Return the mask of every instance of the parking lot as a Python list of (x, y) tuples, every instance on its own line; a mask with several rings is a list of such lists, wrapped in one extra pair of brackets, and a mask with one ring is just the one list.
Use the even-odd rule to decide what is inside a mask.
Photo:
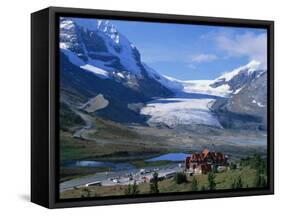
[(161, 179), (171, 178), (178, 172), (183, 171), (183, 164), (179, 163), (170, 163), (172, 164), (165, 165), (158, 167), (149, 167), (141, 169), (137, 169), (127, 170), (115, 172), (103, 172), (95, 174), (95, 175), (67, 181), (60, 184), (60, 191), (71, 189), (75, 187), (82, 187), (94, 185), (108, 186), (121, 185), (125, 185), (134, 184), (134, 182), (138, 184), (146, 182), (149, 182), (152, 177), (154, 172), (158, 172), (158, 178)]

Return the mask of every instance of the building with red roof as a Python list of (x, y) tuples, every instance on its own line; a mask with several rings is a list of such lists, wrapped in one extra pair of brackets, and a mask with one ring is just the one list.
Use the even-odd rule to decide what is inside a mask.
[(220, 152), (212, 152), (207, 149), (205, 149), (200, 153), (195, 153), (190, 156), (186, 157), (185, 164), (185, 169), (194, 173), (200, 173), (205, 174), (214, 170), (216, 168), (214, 167), (222, 166), (226, 166), (228, 165), (227, 156), (224, 154)]

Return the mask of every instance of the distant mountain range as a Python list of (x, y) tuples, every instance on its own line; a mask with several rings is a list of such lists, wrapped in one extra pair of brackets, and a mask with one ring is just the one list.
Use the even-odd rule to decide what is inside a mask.
[[(228, 128), (238, 128), (250, 125), (252, 129), (266, 129), (266, 110), (267, 106), (266, 95), (266, 72), (257, 61), (252, 61), (246, 65), (224, 74), (214, 80), (196, 80), (184, 81), (165, 76), (157, 72), (142, 62), (140, 53), (137, 48), (108, 21), (73, 18), (61, 18), (60, 23), (60, 74), (61, 102), (73, 110), (89, 105), (96, 115), (114, 121), (125, 123), (133, 123), (148, 124), (150, 116), (140, 111), (152, 100), (162, 98), (210, 98), (214, 99), (212, 106), (208, 108), (213, 116), (216, 116), (219, 122), (215, 124)], [(183, 124), (197, 123), (196, 121), (186, 121), (177, 121)]]

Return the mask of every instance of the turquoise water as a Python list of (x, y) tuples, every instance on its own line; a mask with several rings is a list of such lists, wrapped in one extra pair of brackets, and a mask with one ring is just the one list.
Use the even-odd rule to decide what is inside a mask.
[(135, 168), (132, 164), (128, 163), (115, 163), (111, 162), (93, 161), (72, 161), (65, 164), (63, 165), (66, 167), (109, 167), (113, 170), (115, 171), (124, 170), (130, 170)]
[(190, 156), (190, 154), (182, 153), (167, 153), (169, 154), (164, 154), (157, 157), (152, 158), (145, 160), (148, 162), (160, 161), (164, 161), (164, 160), (177, 162), (182, 161), (184, 161), (187, 156)]

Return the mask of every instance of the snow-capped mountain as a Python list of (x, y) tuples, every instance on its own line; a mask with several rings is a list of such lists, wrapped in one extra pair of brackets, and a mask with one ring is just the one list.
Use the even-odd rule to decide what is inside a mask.
[(161, 83), (162, 85), (175, 92), (182, 91), (184, 86), (182, 85), (181, 81), (164, 75), (160, 74), (156, 71), (144, 63), (143, 64), (143, 65), (147, 72), (148, 70), (148, 75), (152, 78)]
[[(196, 80), (184, 81), (165, 76), (170, 81), (167, 85), (163, 80), (162, 83), (171, 89), (176, 93), (175, 98), (161, 99), (150, 101), (141, 111), (141, 113), (151, 116), (148, 122), (151, 125), (159, 125), (163, 124), (173, 128), (179, 125), (188, 125), (193, 124), (206, 125), (218, 128), (230, 128), (241, 129), (242, 127), (256, 129), (266, 129), (266, 111), (267, 106), (266, 97), (266, 70), (262, 69), (257, 61), (252, 61), (246, 65), (226, 73), (214, 80)], [(188, 96), (183, 94), (188, 92)]]
[(177, 80), (173, 78), (169, 77), (166, 76), (167, 79), (169, 79), (174, 82), (174, 86), (176, 84), (178, 85), (177, 89), (174, 88), (175, 91), (179, 93), (181, 92), (188, 93), (206, 94), (207, 95), (222, 97), (228, 97), (231, 93), (226, 85), (224, 85), (216, 87), (212, 87), (214, 80), (187, 80), (181, 81), (183, 80)]
[(82, 60), (80, 63), (88, 64), (100, 68), (109, 72), (126, 70), (133, 74), (137, 75), (141, 75), (141, 69), (138, 65), (139, 57), (139, 52), (124, 36), (120, 34), (114, 26), (107, 21), (101, 20), (89, 20), (81, 18), (61, 18), (60, 27), (60, 47), (62, 51), (69, 50)]
[(227, 128), (264, 130), (267, 128), (267, 74), (265, 70), (260, 72), (247, 70), (252, 74), (256, 74), (256, 76), (249, 81), (245, 82), (245, 84), (240, 87), (238, 91), (236, 90), (235, 94), (232, 94), (231, 97), (223, 99), (218, 99), (212, 106), (212, 110), (217, 115), (219, 120), (223, 126)]
[[(230, 97), (235, 94), (236, 94), (244, 87), (252, 81), (267, 71), (262, 68), (261, 64), (257, 61), (252, 61), (247, 64), (243, 66), (237, 68), (229, 72), (225, 72), (225, 73), (214, 80), (180, 80), (170, 77), (166, 76), (160, 76), (159, 80), (162, 84), (176, 92), (196, 93), (201, 94), (206, 94), (221, 97)], [(166, 80), (160, 80), (164, 77)], [(169, 79), (169, 82), (165, 81)], [(157, 77), (157, 71), (156, 74)]]
[[(60, 49), (63, 54), (66, 55), (71, 63), (103, 79), (112, 79), (119, 82), (125, 86), (141, 92), (148, 97), (155, 97), (173, 95), (172, 91), (160, 82), (151, 74), (151, 70), (141, 60), (141, 56), (137, 48), (108, 21), (104, 20), (91, 20), (79, 18), (61, 18), (60, 23)], [(163, 76), (162, 80), (165, 79)]]
[(140, 54), (136, 47), (109, 22), (104, 20), (94, 20), (75, 18), (61, 18), (60, 23), (61, 81), (61, 98), (76, 108), (81, 106), (99, 94), (109, 101), (109, 105), (105, 108), (97, 111), (97, 114), (112, 120), (130, 122), (143, 122), (142, 118), (139, 114), (128, 108), (131, 103), (148, 101), (155, 97), (166, 97), (174, 95), (173, 91), (166, 87), (153, 76), (147, 66), (142, 63)]
[(218, 77), (210, 86), (214, 88), (219, 88), (224, 87), (228, 93), (236, 94), (248, 84), (253, 80), (260, 76), (262, 74), (266, 72), (266, 70), (262, 68), (261, 63), (257, 61), (253, 60), (246, 65), (240, 67), (229, 72), (225, 72), (222, 76)]
[[(250, 96), (250, 87), (254, 81), (263, 76), (266, 72), (257, 61), (253, 61), (246, 65), (226, 73), (214, 80), (192, 80), (182, 81), (161, 74), (142, 62), (140, 53), (136, 47), (109, 22), (104, 20), (94, 20), (75, 18), (60, 18), (60, 46), (61, 56), (60, 60), (61, 92), (61, 101), (76, 109), (80, 109), (86, 104), (95, 105), (94, 101), (97, 96), (104, 99), (107, 105), (100, 109), (93, 108), (95, 114), (107, 119), (119, 122), (145, 123), (152, 125), (162, 123), (171, 127), (183, 124), (201, 124), (220, 128), (225, 127), (225, 119), (233, 112), (250, 115), (246, 110), (247, 105), (246, 98), (252, 101), (251, 106), (265, 106), (264, 98)], [(263, 115), (265, 109), (260, 109), (260, 114)], [(225, 117), (219, 119), (218, 114)], [(235, 102), (235, 107), (230, 105)]]

